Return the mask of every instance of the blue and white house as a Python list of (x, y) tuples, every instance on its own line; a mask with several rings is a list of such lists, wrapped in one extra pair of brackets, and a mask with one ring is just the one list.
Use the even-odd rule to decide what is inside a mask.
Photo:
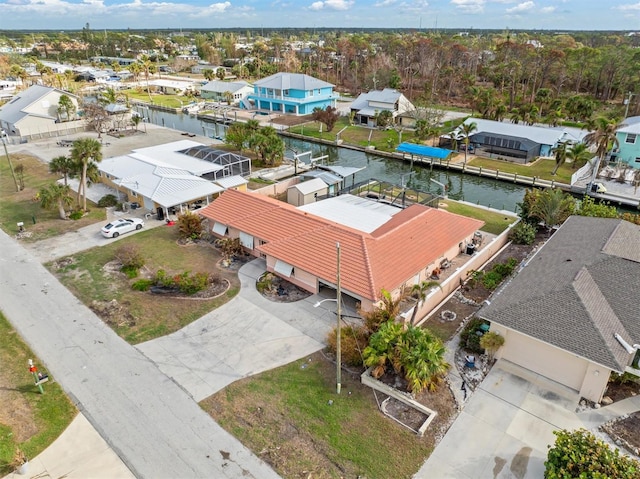
[[(328, 105), (335, 107), (338, 96), (333, 90), (334, 85), (305, 74), (280, 72), (255, 82), (253, 94), (249, 95), (246, 99), (253, 103), (253, 108), (266, 111), (298, 115), (304, 115), (311, 114), (315, 108), (325, 109)], [(246, 101), (241, 103), (244, 108), (250, 108)]]
[(626, 118), (623, 122), (624, 126), (617, 130), (616, 135), (618, 142), (611, 154), (611, 162), (615, 161), (625, 163), (631, 167), (636, 169), (640, 168), (640, 116)]

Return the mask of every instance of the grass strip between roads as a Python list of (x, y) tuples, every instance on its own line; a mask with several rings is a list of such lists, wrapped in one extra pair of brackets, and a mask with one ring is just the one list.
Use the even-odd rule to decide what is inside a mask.
[(66, 428), (78, 412), (54, 379), (50, 377), (49, 382), (43, 384), (44, 394), (40, 394), (32, 376), (28, 369), (28, 359), (33, 359), (39, 371), (46, 373), (46, 369), (20, 337), (4, 316), (0, 313), (0, 383), (2, 387), (0, 391), (0, 477), (13, 472), (10, 465), (17, 446), (24, 451), (28, 459), (32, 459), (53, 442)]

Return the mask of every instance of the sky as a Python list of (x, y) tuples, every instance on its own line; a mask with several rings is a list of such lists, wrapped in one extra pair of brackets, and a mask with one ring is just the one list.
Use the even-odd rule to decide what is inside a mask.
[(463, 30), (478, 29), (535, 29), (559, 31), (576, 30), (609, 30), (640, 31), (640, 0), (307, 0), (34, 0), (0, 0), (0, 29), (46, 29), (50, 30), (81, 29), (87, 22), (93, 30), (101, 29), (220, 28), (316, 27), (409, 28), (421, 29), (454, 28)]

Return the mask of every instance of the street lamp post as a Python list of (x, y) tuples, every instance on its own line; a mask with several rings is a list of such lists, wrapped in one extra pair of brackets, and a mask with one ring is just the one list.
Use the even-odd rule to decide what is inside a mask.
[(7, 159), (17, 192), (19, 192), (20, 188), (17, 179), (15, 175), (14, 169), (8, 152), (7, 145), (7, 134), (4, 130), (0, 130), (0, 136), (4, 147), (4, 151)]
[(340, 273), (340, 243), (336, 242), (337, 261), (336, 286), (337, 288), (336, 299), (324, 299), (314, 304), (314, 307), (318, 307), (322, 303), (326, 301), (335, 301), (337, 304), (337, 310), (336, 314), (337, 318), (336, 345), (336, 390), (337, 394), (341, 394), (341, 316), (342, 318), (341, 310), (341, 296)]

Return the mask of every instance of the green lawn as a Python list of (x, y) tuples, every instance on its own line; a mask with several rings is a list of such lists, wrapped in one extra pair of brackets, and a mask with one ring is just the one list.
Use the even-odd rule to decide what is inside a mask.
[(471, 166), (484, 168), (482, 169), (498, 170), (502, 172), (516, 174), (520, 176), (535, 177), (551, 181), (555, 181), (567, 184), (571, 184), (571, 176), (575, 171), (570, 163), (566, 163), (559, 168), (555, 177), (551, 174), (555, 166), (555, 160), (551, 159), (538, 159), (533, 163), (525, 165), (499, 160), (490, 159), (479, 157), (475, 157), (467, 162)]
[[(370, 145), (375, 146), (376, 150), (391, 152), (398, 146), (400, 138), (398, 132), (392, 129), (387, 130), (373, 129), (361, 126), (350, 125), (348, 118), (340, 117), (340, 118), (330, 133), (326, 131), (326, 126), (322, 124), (322, 132), (320, 122), (310, 122), (289, 128), (291, 132), (314, 138), (332, 141), (336, 141), (336, 135), (340, 132), (340, 138), (344, 143), (357, 146), (364, 148)], [(410, 130), (404, 130), (402, 133), (402, 141), (412, 141), (415, 137), (414, 132)]]
[(28, 371), (28, 359), (32, 359), (39, 370), (46, 372), (46, 369), (11, 326), (4, 316), (0, 313), (0, 394), (0, 459), (0, 477), (13, 471), (8, 464), (12, 459), (17, 446), (26, 453), (28, 459), (32, 459), (46, 448), (65, 430), (77, 413), (76, 409), (53, 378), (43, 385), (44, 395), (40, 394), (32, 376)]
[[(171, 333), (178, 330), (228, 301), (237, 294), (240, 288), (236, 273), (219, 271), (216, 265), (221, 256), (213, 247), (200, 245), (182, 246), (177, 244), (177, 227), (162, 227), (146, 230), (118, 241), (77, 254), (67, 261), (59, 261), (47, 264), (50, 270), (57, 275), (63, 284), (86, 305), (91, 306), (93, 301), (104, 302), (115, 300), (124, 308), (124, 314), (111, 318), (103, 318), (120, 336), (130, 343), (135, 344)], [(185, 272), (218, 272), (231, 283), (229, 290), (221, 297), (205, 300), (197, 300), (170, 298), (145, 292), (134, 291), (131, 286), (138, 278), (130, 279), (118, 271), (109, 272), (105, 266), (115, 259), (116, 250), (126, 244), (136, 245), (145, 261), (144, 269), (151, 274), (162, 268), (170, 275)]]
[(473, 206), (461, 203), (451, 199), (441, 200), (440, 208), (456, 214), (481, 220), (486, 224), (480, 229), (489, 233), (498, 235), (508, 228), (509, 225), (515, 222), (517, 218), (498, 213)]
[[(13, 235), (18, 232), (17, 223), (22, 221), (27, 231), (32, 233), (32, 236), (24, 241), (34, 241), (76, 230), (84, 226), (107, 219), (104, 208), (97, 208), (94, 203), (88, 202), (89, 214), (79, 220), (60, 220), (57, 210), (44, 210), (35, 198), (40, 188), (56, 181), (58, 177), (49, 173), (48, 167), (45, 163), (34, 157), (22, 154), (11, 154), (12, 163), (15, 169), (19, 165), (23, 166), (25, 188), (17, 193), (15, 187), (5, 155), (0, 156), (0, 226), (6, 233)], [(61, 149), (60, 156), (69, 152), (65, 149)]]
[(378, 412), (373, 391), (361, 384), (358, 376), (343, 375), (343, 392), (338, 396), (335, 392), (335, 366), (317, 354), (307, 359), (303, 359), (273, 370), (234, 383), (215, 395), (201, 402), (201, 406), (244, 444), (274, 467), (283, 478), (311, 477), (316, 478), (365, 477), (370, 478), (409, 478), (417, 471), (432, 449), (430, 437), (420, 438)]
[[(192, 102), (193, 99), (182, 95), (158, 94), (151, 94), (152, 104), (163, 106), (170, 108), (179, 108)], [(149, 103), (149, 96), (146, 91), (142, 91), (133, 89), (123, 90), (122, 93), (127, 95), (131, 99), (137, 100)]]

